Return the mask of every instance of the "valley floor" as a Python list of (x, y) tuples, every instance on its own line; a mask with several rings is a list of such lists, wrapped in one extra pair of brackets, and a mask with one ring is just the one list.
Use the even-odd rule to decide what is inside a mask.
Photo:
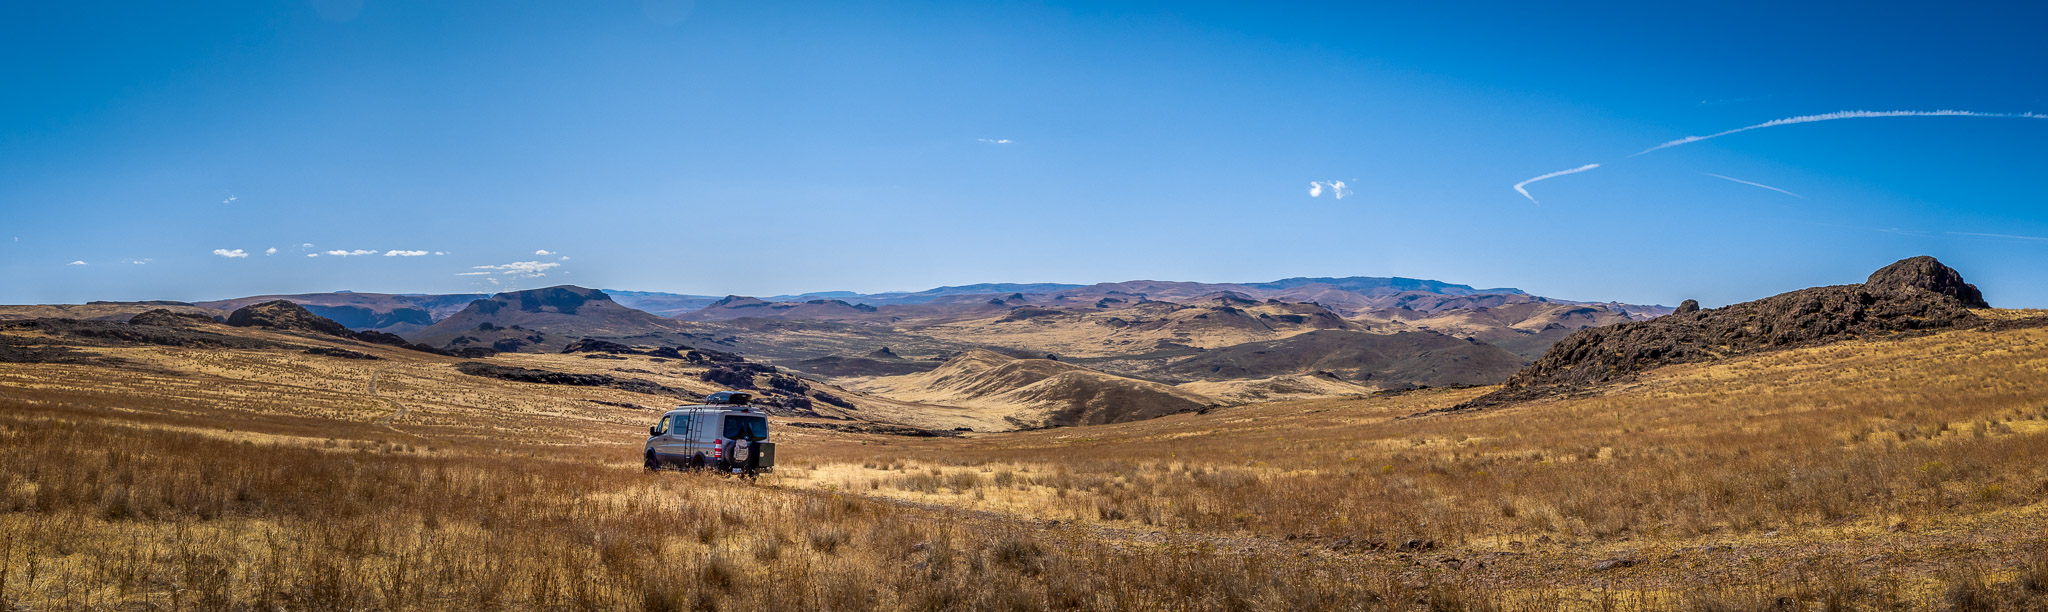
[(2048, 329), (2034, 328), (1840, 344), (1660, 370), (1605, 393), (1465, 414), (1418, 416), (1488, 389), (1429, 390), (1359, 399), (1256, 404), (1130, 423), (948, 438), (911, 438), (780, 427), (780, 473), (754, 482), (638, 469), (640, 433), (669, 399), (611, 390), (521, 384), (455, 374), (454, 360), (371, 346), (385, 361), (346, 361), (280, 350), (94, 349), (126, 365), (0, 364), (0, 610), (93, 608), (1084, 609), (2043, 609), (2048, 599)]

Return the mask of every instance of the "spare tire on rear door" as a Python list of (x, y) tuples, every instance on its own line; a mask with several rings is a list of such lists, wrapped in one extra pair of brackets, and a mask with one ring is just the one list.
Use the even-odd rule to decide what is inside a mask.
[(734, 439), (727, 442), (724, 455), (732, 466), (737, 467), (748, 466), (754, 447), (750, 441), (743, 439)]

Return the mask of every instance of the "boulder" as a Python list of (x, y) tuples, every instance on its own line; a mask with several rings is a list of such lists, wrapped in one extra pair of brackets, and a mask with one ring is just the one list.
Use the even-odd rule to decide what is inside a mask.
[(1681, 315), (1696, 312), (1700, 310), (1700, 305), (1698, 301), (1694, 299), (1686, 299), (1673, 311), (1672, 315)]

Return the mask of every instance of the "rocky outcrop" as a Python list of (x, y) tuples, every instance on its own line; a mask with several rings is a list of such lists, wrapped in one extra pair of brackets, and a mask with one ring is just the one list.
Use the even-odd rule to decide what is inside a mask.
[(1965, 308), (1990, 308), (1978, 288), (1965, 282), (1959, 273), (1930, 256), (1917, 256), (1900, 261), (1879, 270), (1868, 277), (1863, 286), (1873, 292), (1904, 295), (1916, 292), (1927, 292), (1954, 298)]
[(147, 325), (177, 327), (200, 327), (220, 324), (214, 318), (203, 314), (188, 312), (179, 312), (166, 309), (153, 309), (133, 316), (128, 322), (133, 325)]
[(1694, 299), (1686, 299), (1674, 310), (1672, 314), (1677, 315), (1689, 314), (1700, 310), (1700, 305), (1698, 301)]
[(586, 338), (575, 341), (571, 343), (560, 352), (565, 354), (576, 353), (636, 354), (642, 354), (642, 352), (629, 346), (610, 341)]
[(259, 327), (276, 330), (313, 333), (354, 339), (355, 333), (337, 322), (316, 315), (295, 303), (283, 299), (244, 306), (230, 314), (226, 324), (237, 327)]
[(1980, 325), (1983, 321), (1968, 309), (1988, 307), (1975, 287), (1963, 282), (1959, 274), (1931, 257), (1906, 259), (1881, 269), (1862, 284), (1810, 288), (1719, 308), (1677, 313), (1651, 320), (1581, 330), (1555, 344), (1545, 355), (1510, 378), (1502, 389), (1446, 410), (1465, 410), (1587, 390), (1666, 365), (1696, 362), (1760, 352), (1817, 345), (1855, 338), (1881, 338)]

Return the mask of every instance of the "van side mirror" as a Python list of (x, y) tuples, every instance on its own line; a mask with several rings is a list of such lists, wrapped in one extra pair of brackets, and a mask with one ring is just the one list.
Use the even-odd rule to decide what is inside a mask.
[(650, 426), (648, 431), (650, 436), (657, 435), (657, 426)]

